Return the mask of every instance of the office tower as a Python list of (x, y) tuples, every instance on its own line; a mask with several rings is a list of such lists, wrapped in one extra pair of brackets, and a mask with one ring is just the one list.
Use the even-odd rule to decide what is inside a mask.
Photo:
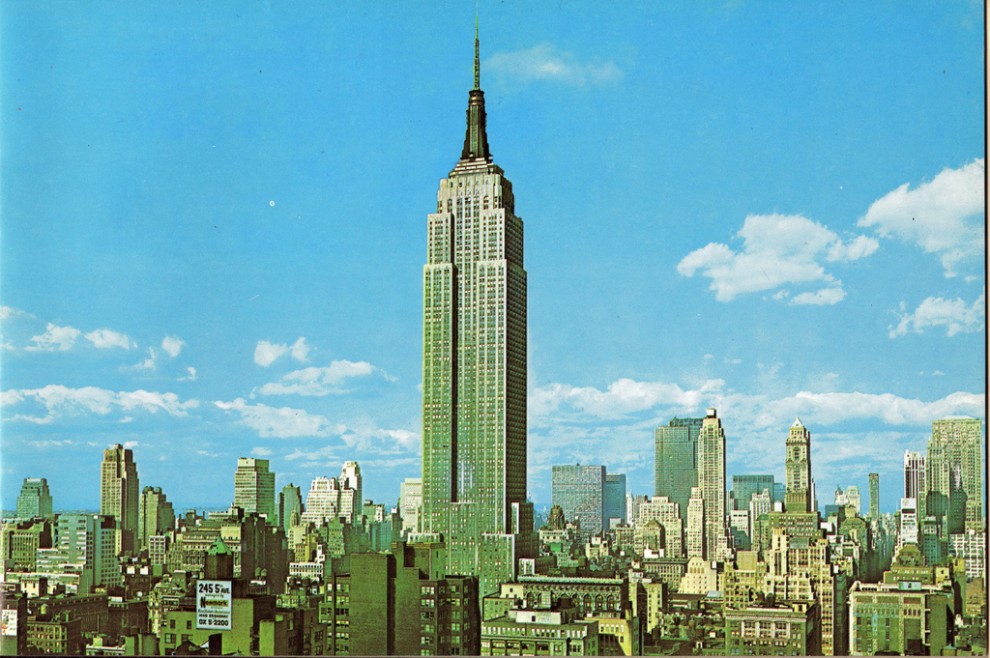
[(741, 474), (732, 476), (732, 488), (733, 508), (739, 510), (749, 510), (750, 501), (753, 495), (761, 493), (765, 491), (771, 496), (773, 495), (774, 485), (774, 476), (765, 474)]
[(688, 558), (699, 557), (704, 557), (705, 547), (705, 503), (700, 487), (693, 487), (687, 508), (686, 549)]
[(420, 528), (419, 518), (422, 505), (422, 482), (421, 478), (407, 478), (400, 484), (400, 497), (399, 506), (403, 530), (407, 532), (418, 532)]
[(869, 473), (869, 515), (871, 520), (879, 519), (879, 474), (875, 473)]
[(447, 547), (448, 575), (479, 575), (481, 597), (495, 592), (498, 583), (514, 577), (517, 557), (532, 549), (533, 509), (526, 499), (527, 282), (523, 261), (523, 221), (515, 215), (513, 188), (500, 167), (494, 164), (488, 147), (484, 94), (480, 87), (480, 54), (476, 30), (474, 86), (469, 93), (465, 139), (461, 157), (449, 175), (439, 183), (436, 211), (428, 216), (427, 262), (424, 267), (423, 452), (423, 531), (441, 534)]
[(346, 461), (343, 466), (338, 481), (340, 488), (340, 502), (338, 512), (338, 516), (345, 519), (349, 524), (359, 521), (363, 511), (362, 482), (360, 468), (356, 461)]
[[(674, 558), (681, 558), (683, 554), (683, 525), (681, 513), (677, 504), (664, 497), (653, 497), (652, 499), (641, 503), (638, 508), (637, 527), (645, 527), (650, 521), (657, 521), (664, 528), (664, 539), (665, 557)], [(703, 521), (703, 515), (700, 510), (695, 513), (698, 519), (698, 527), (694, 533), (698, 535), (697, 546), (701, 546), (700, 534)], [(698, 501), (699, 505), (703, 504), (699, 497)]]
[(247, 513), (257, 513), (265, 516), (270, 523), (275, 524), (275, 473), (269, 471), (269, 460), (242, 457), (237, 459), (237, 466), (234, 477), (234, 505), (241, 508)]
[(861, 514), (862, 502), (859, 488), (855, 485), (851, 485), (846, 488), (845, 493), (847, 505), (852, 506), (856, 512), (857, 516)]
[(727, 538), (726, 505), (725, 434), (715, 409), (709, 407), (698, 434), (698, 486), (704, 500), (704, 518), (705, 552), (703, 556), (708, 560), (725, 560), (728, 546)]
[(52, 499), (46, 478), (25, 478), (17, 500), (17, 517), (21, 519), (30, 519), (36, 517), (51, 518), (53, 514)]
[(698, 483), (697, 458), (697, 439), (703, 420), (699, 418), (689, 418), (683, 419), (674, 417), (666, 426), (658, 426), (655, 431), (655, 480), (654, 495), (666, 497), (679, 505), (681, 510), (686, 510), (691, 496), (691, 489)]
[(613, 519), (618, 519), (618, 523), (627, 523), (625, 504), (626, 500), (626, 474), (606, 474), (604, 485), (604, 514), (603, 523), (604, 529), (610, 529)]
[(117, 554), (134, 552), (137, 548), (136, 543), (138, 534), (140, 489), (136, 464), (133, 459), (132, 449), (125, 449), (121, 444), (116, 444), (105, 450), (101, 470), (101, 514), (112, 516), (117, 520)]
[(786, 484), (781, 482), (775, 482), (773, 490), (771, 494), (771, 503), (779, 503), (783, 504), (785, 502), (786, 492)]
[(297, 515), (298, 519), (302, 519), (303, 507), (301, 495), (301, 491), (299, 487), (289, 483), (282, 488), (278, 498), (278, 516), (279, 526), (288, 534), (290, 528), (293, 522), (293, 514)]
[(919, 535), (919, 517), (917, 512), (916, 501), (912, 498), (902, 498), (900, 502), (900, 508), (897, 544), (898, 548), (908, 543), (917, 544)]
[(813, 512), (810, 449), (810, 432), (803, 426), (800, 419), (796, 419), (790, 428), (788, 437), (786, 441), (786, 455), (785, 459), (786, 481), (785, 509), (789, 512)]
[(561, 506), (566, 519), (571, 522), (579, 522), (582, 536), (598, 535), (602, 532), (604, 525), (604, 490), (606, 471), (605, 466), (584, 466), (579, 465), (560, 465), (552, 467), (552, 504)]
[(750, 513), (748, 509), (746, 510), (729, 510), (729, 526), (733, 541), (733, 547), (737, 550), (750, 550), (751, 546), (751, 528)]
[(904, 488), (903, 497), (916, 500), (918, 519), (924, 519), (926, 515), (925, 511), (926, 507), (925, 500), (927, 495), (926, 476), (926, 456), (919, 452), (905, 451), (904, 458)]
[(312, 480), (305, 502), (305, 510), (300, 519), (305, 523), (313, 523), (318, 527), (323, 525), (329, 520), (337, 520), (340, 498), (340, 491), (337, 479), (318, 476)]
[(962, 489), (966, 493), (965, 526), (981, 532), (984, 528), (982, 503), (983, 497), (982, 471), (983, 467), (982, 452), (983, 432), (981, 419), (962, 418), (935, 420), (932, 425), (932, 434), (928, 445), (927, 466), (927, 489), (934, 497), (938, 510), (928, 510), (929, 514), (938, 513), (948, 509), (953, 467), (960, 466)]
[(639, 495), (627, 494), (626, 499), (626, 524), (633, 525), (636, 523), (639, 513), (640, 506), (645, 502), (649, 501), (651, 497), (644, 495)]
[(139, 525), (138, 529), (139, 545), (141, 549), (149, 548), (149, 539), (153, 536), (165, 534), (175, 528), (175, 515), (172, 503), (168, 501), (166, 496), (160, 487), (153, 487), (147, 486), (142, 490), (139, 507)]
[(109, 515), (77, 514), (60, 514), (56, 521), (56, 542), (54, 548), (38, 550), (38, 570), (43, 573), (76, 575), (73, 586), (78, 594), (89, 594), (95, 587), (119, 584), (123, 581), (120, 565), (117, 559), (117, 546), (119, 535), (117, 520)]
[(758, 526), (761, 517), (770, 513), (773, 509), (773, 502), (769, 492), (764, 491), (763, 493), (755, 494), (751, 497), (749, 506), (750, 518), (750, 538), (752, 544), (756, 544), (758, 536)]

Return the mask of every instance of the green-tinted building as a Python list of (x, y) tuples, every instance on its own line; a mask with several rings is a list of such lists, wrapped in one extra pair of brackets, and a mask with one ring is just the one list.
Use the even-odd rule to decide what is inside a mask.
[(686, 517), (692, 487), (697, 486), (698, 479), (697, 464), (697, 437), (704, 419), (698, 418), (689, 418), (683, 419), (674, 417), (666, 426), (657, 427), (654, 434), (655, 444), (655, 479), (654, 496), (665, 496), (671, 501), (678, 504), (681, 515)]
[(320, 621), (327, 626), (327, 655), (478, 655), (480, 624), (478, 608), (477, 579), (467, 576), (442, 576), (443, 549), (441, 544), (397, 544), (394, 555), (385, 553), (366, 553), (350, 555), (350, 573), (331, 575), (328, 580), (325, 599), (320, 606)]
[(51, 518), (53, 514), (52, 499), (46, 478), (25, 478), (17, 501), (17, 518), (22, 519), (30, 519), (36, 517)]
[(484, 94), (480, 88), (478, 42), (475, 37), (475, 84), (469, 95), (465, 141), (460, 160), (440, 185), (435, 212), (428, 216), (427, 262), (424, 267), (423, 444), (423, 493), (422, 526), (425, 533), (440, 533), (447, 547), (448, 574), (479, 576), (485, 594), (515, 575), (516, 558), (532, 550), (532, 505), (526, 502), (526, 368), (527, 286), (523, 258), (523, 222), (515, 214), (512, 186), (488, 151)]
[(149, 547), (149, 538), (153, 536), (165, 535), (175, 529), (175, 515), (173, 506), (160, 487), (148, 487), (143, 488), (139, 503), (139, 522), (138, 531), (140, 548), (145, 549)]
[(982, 451), (983, 443), (983, 433), (982, 420), (973, 418), (935, 420), (932, 425), (932, 434), (928, 444), (926, 484), (932, 498), (932, 509), (928, 510), (928, 514), (944, 515), (948, 513), (954, 477), (958, 480), (965, 498), (962, 511), (965, 528), (980, 531), (984, 530), (983, 506), (983, 475), (984, 463)]
[(877, 584), (854, 583), (849, 594), (849, 649), (851, 655), (903, 654), (916, 655), (942, 655), (942, 648), (948, 644), (948, 632), (953, 619), (953, 596), (951, 588), (906, 581), (894, 584), (881, 583)]
[(819, 642), (820, 634), (817, 629), (818, 615), (814, 603), (796, 602), (790, 604), (765, 607), (749, 607), (725, 611), (725, 656), (761, 655), (766, 656), (797, 656), (820, 655), (821, 649)]
[(598, 622), (574, 618), (572, 609), (558, 611), (544, 610), (513, 610), (501, 618), (482, 622), (481, 645), (481, 656), (513, 656), (536, 655), (571, 656), (599, 656), (599, 641)]

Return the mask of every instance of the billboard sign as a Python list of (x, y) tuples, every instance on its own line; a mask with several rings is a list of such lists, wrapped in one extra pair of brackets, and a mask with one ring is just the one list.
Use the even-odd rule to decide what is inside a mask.
[(197, 585), (196, 604), (197, 629), (206, 630), (232, 630), (232, 590), (230, 581), (210, 580), (200, 580)]

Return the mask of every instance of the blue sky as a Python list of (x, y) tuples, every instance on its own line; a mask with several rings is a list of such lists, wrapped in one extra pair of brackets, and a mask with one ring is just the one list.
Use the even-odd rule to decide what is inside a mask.
[[(823, 505), (836, 485), (866, 487), (868, 472), (880, 472), (883, 510), (898, 504), (903, 450), (924, 450), (932, 419), (985, 414), (984, 136), (983, 3), (631, 3), (620, 8), (592, 2), (482, 3), (482, 67), (491, 149), (513, 183), (525, 229), (529, 296), (529, 487), (534, 501), (550, 502), (550, 465), (580, 461), (627, 473), (632, 493), (652, 493), (652, 427), (715, 406), (727, 431), (728, 473), (771, 472), (783, 478), (783, 442), (796, 415), (812, 431), (813, 471)], [(394, 504), (401, 479), (420, 473), (421, 285), (426, 223), (439, 183), (459, 157), (471, 70), (474, 3), (325, 4), (12, 2), (0, 10), (0, 151), (3, 155), (0, 291), (2, 298), (2, 502), (11, 508), (23, 477), (48, 477), (57, 508), (97, 508), (101, 450), (115, 441), (133, 446), (142, 484), (161, 486), (180, 509), (230, 504), (236, 456), (269, 457), (280, 486), (338, 473), (343, 460), (359, 460), (369, 497)]]

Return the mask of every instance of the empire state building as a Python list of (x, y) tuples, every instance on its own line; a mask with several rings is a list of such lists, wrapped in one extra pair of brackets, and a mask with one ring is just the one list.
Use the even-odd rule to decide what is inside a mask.
[(460, 159), (438, 188), (436, 212), (428, 215), (427, 262), (424, 268), (423, 443), (423, 532), (440, 535), (446, 547), (447, 573), (479, 576), (481, 596), (494, 592), (499, 583), (515, 577), (517, 559), (532, 552), (533, 505), (526, 502), (526, 307), (527, 286), (523, 258), (523, 221), (515, 215), (512, 184), (493, 161), (488, 147), (484, 93), (480, 87), (479, 40), (475, 28), (474, 87), (469, 91), (466, 132)]

